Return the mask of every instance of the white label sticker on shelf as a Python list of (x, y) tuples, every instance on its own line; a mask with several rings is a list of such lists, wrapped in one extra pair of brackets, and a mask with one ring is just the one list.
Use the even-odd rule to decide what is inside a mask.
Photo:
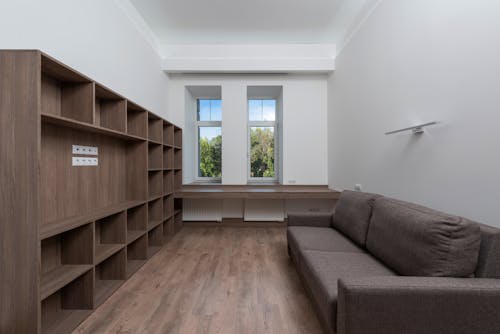
[(72, 145), (72, 152), (73, 154), (84, 155), (98, 155), (98, 147), (94, 147), (77, 145)]
[(98, 158), (80, 157), (72, 157), (72, 166), (98, 166)]

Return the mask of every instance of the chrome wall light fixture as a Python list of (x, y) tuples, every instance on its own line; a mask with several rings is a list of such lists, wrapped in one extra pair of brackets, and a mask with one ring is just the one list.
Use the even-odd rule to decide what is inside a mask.
[(389, 135), (398, 133), (406, 131), (412, 131), (413, 134), (418, 135), (423, 133), (424, 131), (424, 127), (435, 125), (439, 122), (435, 121), (431, 121), (433, 122), (429, 122), (409, 127), (396, 130), (387, 132), (386, 131), (385, 135)]

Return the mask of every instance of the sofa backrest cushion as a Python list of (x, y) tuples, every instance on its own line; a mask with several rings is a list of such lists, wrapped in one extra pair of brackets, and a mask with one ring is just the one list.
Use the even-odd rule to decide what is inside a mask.
[(365, 247), (368, 227), (372, 213), (374, 199), (381, 196), (379, 195), (369, 193), (349, 191), (343, 191), (336, 205), (332, 221), (332, 226), (345, 235), (361, 247)]
[(481, 242), (477, 267), (475, 273), (476, 277), (487, 278), (500, 278), (500, 229), (488, 225), (480, 224)]
[(479, 224), (460, 217), (450, 215), (421, 206), (385, 197), (375, 199), (373, 213), (367, 237), (367, 250), (400, 275), (410, 276), (457, 277), (468, 277), (474, 274), (477, 264), (481, 238)]

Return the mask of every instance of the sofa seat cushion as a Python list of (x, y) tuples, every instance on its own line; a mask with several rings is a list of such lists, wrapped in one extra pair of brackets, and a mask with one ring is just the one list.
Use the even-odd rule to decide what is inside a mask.
[(328, 252), (307, 250), (303, 252), (303, 262), (301, 266), (302, 272), (302, 276), (312, 296), (324, 323), (334, 330), (336, 326), (338, 279), (378, 276), (395, 276), (395, 273), (367, 253), (343, 252)]
[(287, 237), (289, 245), (292, 249), (329, 251), (352, 252), (364, 252), (364, 251), (347, 238), (337, 231), (332, 228), (299, 226), (290, 226), (287, 230)]
[(443, 213), (422, 206), (384, 197), (376, 198), (367, 238), (367, 250), (376, 257), (399, 274), (408, 276), (459, 277), (467, 277), (473, 275), (477, 263), (480, 244), (480, 229), (478, 224), (463, 218)]
[(357, 192), (345, 190), (342, 193), (336, 205), (332, 221), (332, 226), (347, 236), (357, 244), (362, 247), (364, 247), (366, 243), (366, 238), (374, 201), (374, 199), (381, 196), (374, 194), (361, 192)]

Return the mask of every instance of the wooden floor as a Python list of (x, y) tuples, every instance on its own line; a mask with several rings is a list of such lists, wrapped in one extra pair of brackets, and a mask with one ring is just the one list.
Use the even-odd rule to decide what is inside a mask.
[(258, 333), (321, 333), (320, 326), (293, 265), (288, 257), (286, 249), (286, 232), (284, 227), (185, 227), (152, 259), (147, 263), (110, 298), (76, 329), (74, 333), (227, 333), (235, 334)]

